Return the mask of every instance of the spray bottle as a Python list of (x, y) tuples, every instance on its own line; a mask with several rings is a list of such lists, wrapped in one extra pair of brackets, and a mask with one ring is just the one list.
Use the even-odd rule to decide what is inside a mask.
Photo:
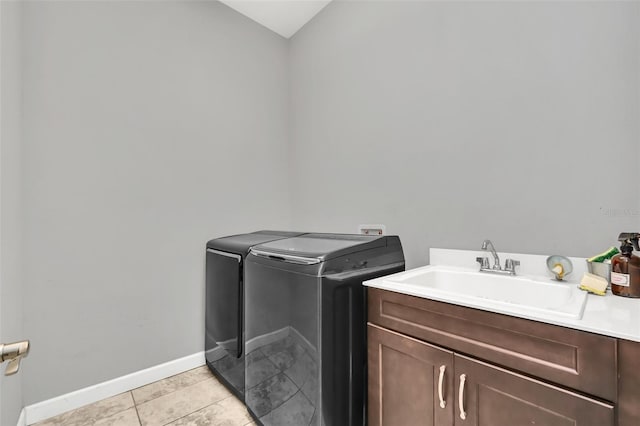
[(621, 242), (620, 253), (611, 259), (611, 289), (613, 294), (620, 296), (627, 297), (640, 298), (640, 257), (633, 255), (633, 249), (640, 251), (639, 241), (640, 239), (640, 233), (621, 233), (617, 239)]

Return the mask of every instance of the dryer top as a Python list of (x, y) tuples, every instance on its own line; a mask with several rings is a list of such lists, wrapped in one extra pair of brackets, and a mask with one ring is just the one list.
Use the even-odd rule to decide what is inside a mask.
[[(262, 255), (295, 259), (298, 259), (303, 263), (312, 264), (343, 256), (348, 254), (387, 246), (389, 238), (396, 239), (398, 237), (378, 236), (370, 236), (350, 234), (334, 234), (310, 233), (299, 236), (273, 241), (258, 245), (252, 248), (252, 252)], [(309, 262), (303, 262), (305, 258)]]
[(207, 244), (207, 248), (210, 248), (246, 256), (252, 246), (280, 239), (303, 235), (299, 232), (279, 231), (262, 230), (251, 233), (234, 235), (210, 240)]

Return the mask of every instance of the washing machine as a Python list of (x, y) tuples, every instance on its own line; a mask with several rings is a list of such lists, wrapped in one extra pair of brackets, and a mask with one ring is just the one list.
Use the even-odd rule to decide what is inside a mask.
[(208, 241), (206, 246), (205, 321), (205, 356), (207, 365), (218, 378), (240, 399), (244, 400), (244, 357), (243, 326), (243, 296), (244, 260), (252, 246), (267, 242), (299, 235), (297, 232), (274, 231), (258, 231), (252, 233), (229, 236)]
[(366, 289), (361, 283), (366, 280), (402, 271), (405, 265), (401, 242), (397, 236), (372, 236), (341, 234), (305, 234), (300, 236), (256, 245), (251, 248), (245, 266), (245, 402), (250, 413), (258, 424), (266, 426), (301, 426), (306, 425), (339, 426), (366, 425), (366, 354)]

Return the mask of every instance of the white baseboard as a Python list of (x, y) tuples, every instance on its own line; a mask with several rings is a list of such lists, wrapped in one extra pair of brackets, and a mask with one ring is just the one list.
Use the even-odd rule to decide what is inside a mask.
[(204, 351), (142, 370), (91, 386), (34, 404), (24, 407), (21, 416), (23, 423), (19, 421), (18, 425), (30, 425), (63, 413), (142, 386), (183, 372), (205, 364)]
[(25, 408), (23, 408), (20, 413), (20, 415), (17, 422), (17, 426), (27, 426), (26, 417), (26, 412)]

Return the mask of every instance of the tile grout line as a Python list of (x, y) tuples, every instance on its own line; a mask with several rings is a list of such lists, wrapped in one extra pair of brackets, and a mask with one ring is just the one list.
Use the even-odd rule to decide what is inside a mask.
[[(224, 386), (215, 375), (209, 374), (208, 376), (200, 378), (187, 386), (181, 387), (172, 391), (158, 396), (142, 402), (138, 402), (134, 396), (134, 390), (140, 389), (163, 381), (169, 378), (162, 379), (144, 386), (139, 387), (122, 393), (123, 394), (128, 393), (132, 402), (132, 406), (118, 411), (108, 416), (104, 417), (100, 416), (98, 420), (107, 419), (122, 413), (134, 407), (139, 425), (142, 426), (143, 424), (139, 411), (139, 407), (163, 397), (171, 395), (188, 388), (210, 380), (214, 386)], [(166, 424), (170, 424), (181, 419), (211, 406), (219, 403), (230, 398), (236, 398), (233, 394), (229, 393), (227, 396), (191, 412)], [(84, 406), (75, 410), (71, 410), (54, 417), (61, 416), (85, 407)], [(193, 369), (186, 372), (177, 374), (169, 377), (179, 376), (195, 369)], [(87, 406), (101, 402), (109, 398), (104, 399), (88, 405)], [(251, 420), (246, 424), (251, 424)]]
[[(132, 408), (135, 408), (135, 401), (131, 392), (132, 391), (125, 391), (127, 392), (123, 392), (120, 394), (114, 396), (116, 396), (128, 393), (130, 394), (132, 402), (133, 402), (133, 406), (127, 408), (116, 412), (110, 415), (105, 417), (101, 417), (95, 420), (98, 421), (108, 419), (112, 417), (114, 417)], [(98, 403), (105, 400), (110, 398), (105, 398), (105, 399), (95, 402)], [(91, 405), (93, 404), (88, 404)]]
[(234, 395), (230, 394), (231, 395), (227, 397), (214, 402), (198, 409), (179, 418), (173, 420), (168, 423), (162, 425), (162, 426), (166, 426), (177, 421), (187, 417), (193, 414), (210, 407), (217, 404), (222, 401), (231, 398), (236, 398)]
[(162, 425), (162, 426), (166, 426), (185, 418), (199, 411), (209, 407), (217, 403), (218, 401), (217, 400), (216, 402), (209, 404), (194, 411), (183, 416), (173, 420), (169, 422)]
[(137, 405), (134, 397), (133, 396), (133, 392), (131, 391), (130, 390), (132, 398), (134, 402), (134, 407), (136, 414), (136, 415), (138, 419), (139, 425), (142, 426), (142, 422), (139, 414)]
[[(93, 405), (104, 401), (127, 393), (131, 393), (131, 391), (126, 391), (119, 394), (82, 406), (75, 409), (64, 412), (52, 417), (44, 419), (30, 426), (47, 426), (50, 422), (59, 417), (61, 417), (73, 412), (76, 412), (83, 409)], [(107, 416), (100, 415), (93, 420), (95, 422), (111, 418), (128, 410), (135, 407), (135, 401), (132, 394), (131, 398), (133, 402), (133, 406), (122, 409), (111, 414)]]
[[(138, 409), (138, 406), (154, 400), (161, 397), (168, 395), (197, 384), (208, 380), (215, 379), (216, 382), (222, 385), (216, 377), (212, 373), (207, 377), (205, 377), (192, 383), (187, 386), (180, 388), (159, 396), (140, 403), (137, 402), (133, 394), (133, 391), (139, 389), (155, 384), (167, 379), (185, 374), (202, 367), (197, 367), (190, 370), (180, 373), (168, 377), (134, 389), (129, 390), (113, 396), (114, 397), (127, 393), (130, 394), (131, 400), (134, 404), (132, 406), (113, 413), (111, 415), (104, 417), (101, 416), (95, 420), (107, 419), (117, 415), (134, 407), (140, 426), (142, 423)], [(104, 401), (113, 397), (109, 397), (62, 413), (50, 418), (41, 420), (41, 421), (32, 426), (45, 425), (53, 419), (87, 407)]]
[[(136, 410), (138, 413), (138, 407), (146, 404), (156, 400), (173, 394), (184, 390), (196, 385), (204, 382), (210, 380), (219, 386), (226, 390), (226, 387), (219, 381), (217, 377), (212, 374), (210, 376), (186, 386), (143, 402), (139, 404), (136, 404)], [(163, 426), (169, 425), (177, 421), (195, 413), (229, 398), (236, 398), (234, 395), (227, 391), (228, 395), (218, 400), (201, 407), (178, 418), (173, 419), (167, 423), (162, 423)], [(142, 426), (141, 418), (139, 417), (140, 422)]]
[(214, 378), (219, 382), (216, 376), (211, 373), (209, 377), (206, 377), (193, 383), (183, 387), (164, 394), (150, 399), (139, 403), (136, 400), (133, 394), (133, 391), (147, 387), (156, 384), (174, 377), (180, 376), (185, 374), (196, 369), (200, 368), (202, 367), (197, 367), (194, 369), (188, 370), (184, 372), (173, 375), (168, 377), (131, 390), (133, 400), (135, 405), (140, 405), (169, 394), (179, 391), (179, 390), (196, 384), (209, 379)]
[[(215, 376), (211, 375), (211, 377), (207, 377), (203, 379), (180, 388), (173, 390), (172, 391), (144, 401), (137, 404), (135, 397), (133, 397), (133, 389), (132, 392), (132, 397), (136, 406), (143, 405), (150, 402), (162, 397), (170, 395), (174, 393), (198, 384), (207, 380), (215, 379), (215, 381), (222, 386), (225, 386)], [(140, 389), (139, 387), (135, 389)], [(154, 382), (153, 384), (158, 382)], [(148, 386), (150, 385), (145, 385)]]

